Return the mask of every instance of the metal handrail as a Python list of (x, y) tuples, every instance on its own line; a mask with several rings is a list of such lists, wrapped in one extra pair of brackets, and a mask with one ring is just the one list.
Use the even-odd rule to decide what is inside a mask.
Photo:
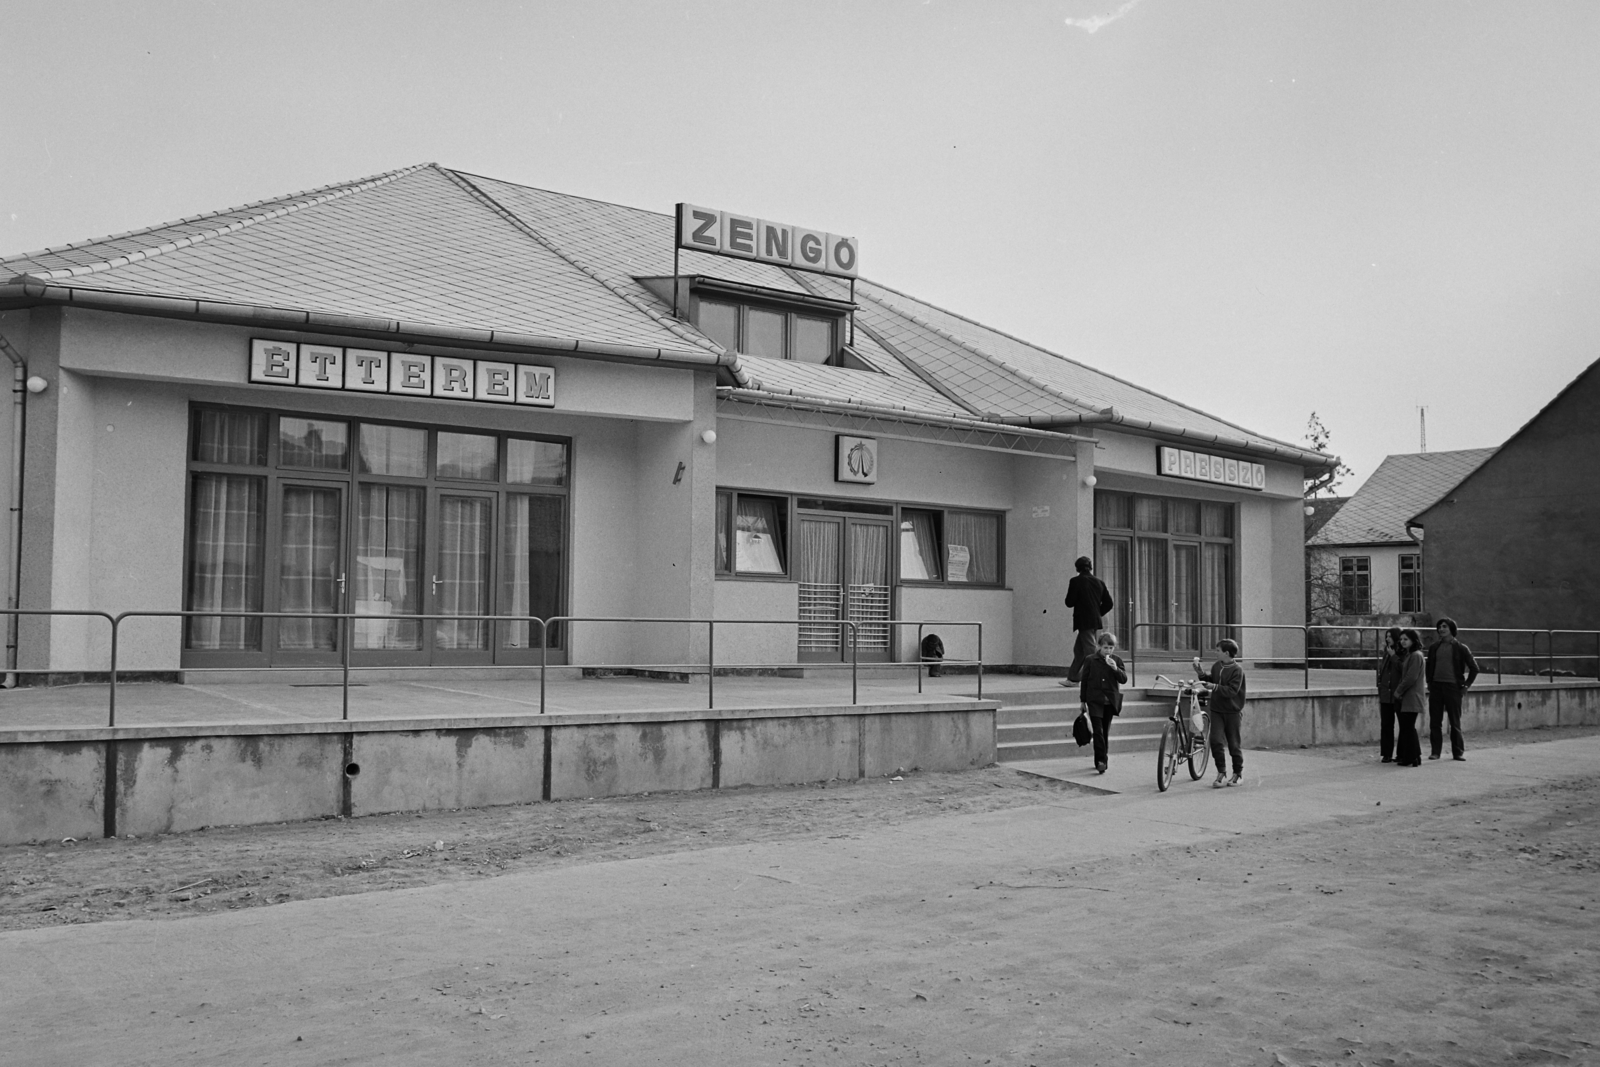
[[(915, 623), (918, 627), (916, 654), (918, 689), (920, 695), (923, 691), (922, 684), (924, 663), (921, 658), (921, 647), (924, 637), (923, 628), (927, 626), (973, 626), (977, 628), (977, 699), (982, 699), (983, 683), (983, 624), (979, 621), (951, 620), (922, 620)], [(912, 624), (910, 620), (891, 621), (890, 626), (903, 626)], [(941, 663), (952, 662), (962, 664), (975, 661), (957, 660), (942, 660)]]
[[(380, 616), (351, 612), (236, 611), (218, 610), (133, 610), (115, 614), (93, 610), (57, 609), (0, 609), (0, 615), (104, 617), (110, 625), (107, 728), (116, 727), (116, 702), (121, 665), (119, 655), (121, 625), (125, 620), (139, 618), (183, 618), (320, 619), (339, 622), (339, 668), (341, 672), (341, 721), (349, 721), (350, 672), (391, 668), (351, 666), (351, 621), (398, 618), (416, 622), (441, 621), (489, 623), (492, 630), (501, 623), (523, 623), (538, 626), (540, 658), (538, 663), (540, 691), (539, 714), (546, 714), (549, 635), (551, 626), (562, 623), (656, 623), (707, 627), (708, 710), (715, 708), (715, 630), (720, 625), (838, 626), (842, 645), (849, 646), (852, 705), (859, 704), (859, 631), (866, 626), (887, 626), (892, 634), (894, 627), (915, 625), (974, 626), (978, 629), (978, 659), (951, 661), (978, 665), (978, 693), (982, 699), (982, 622), (947, 620), (890, 620), (720, 619), (630, 616), (555, 616), (422, 613), (399, 616)], [(273, 669), (295, 671), (328, 670), (333, 664), (306, 664)], [(843, 668), (844, 664), (816, 663), (817, 668)], [(474, 666), (506, 668), (520, 665), (493, 664)], [(921, 690), (921, 662), (917, 661), (919, 694)], [(432, 669), (436, 664), (412, 669)]]
[[(1179, 627), (1198, 630), (1265, 629), (1300, 630), (1303, 636), (1303, 687), (1309, 690), (1310, 660), (1309, 638), (1312, 631), (1357, 631), (1363, 638), (1357, 652), (1364, 651), (1364, 633), (1370, 630), (1375, 633), (1375, 656), (1380, 640), (1376, 636), (1386, 631), (1388, 626), (1341, 624), (1275, 624), (1143, 622), (1133, 624), (1129, 653), (1130, 669), (1137, 669), (1137, 636), (1140, 629), (1159, 627), (1169, 629)], [(1557, 658), (1554, 639), (1557, 634), (1595, 637), (1596, 654), (1579, 653), (1565, 654), (1559, 658), (1582, 661), (1593, 658), (1597, 664), (1597, 675), (1600, 675), (1600, 630), (1576, 629), (1497, 628), (1459, 626), (1458, 631), (1469, 633), (1494, 633), (1496, 640), (1496, 666), (1497, 684), (1503, 680), (1502, 636), (1506, 634), (1530, 634), (1530, 661), (1539, 660), (1538, 635), (1546, 635), (1546, 677), (1553, 685), (1556, 677), (1555, 662)], [(1272, 661), (1273, 657), (1251, 657), (1259, 660)]]

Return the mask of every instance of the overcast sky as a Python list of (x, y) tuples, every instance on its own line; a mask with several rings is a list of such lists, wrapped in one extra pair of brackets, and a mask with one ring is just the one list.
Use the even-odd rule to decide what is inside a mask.
[(665, 211), (682, 199), (859, 237), (864, 274), (1264, 433), (1298, 442), (1314, 409), (1361, 481), (1387, 453), (1418, 451), (1418, 405), (1425, 404), (1430, 451), (1499, 445), (1600, 352), (1600, 3), (1434, 0), (978, 0), (438, 2), (70, 3), (0, 0), (0, 254), (69, 243), (427, 160), (538, 187)]

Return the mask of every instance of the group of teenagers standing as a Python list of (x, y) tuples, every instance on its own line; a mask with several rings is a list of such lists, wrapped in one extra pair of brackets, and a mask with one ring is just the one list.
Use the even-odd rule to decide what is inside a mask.
[[(1129, 681), (1124, 662), (1115, 654), (1117, 638), (1104, 628), (1106, 615), (1114, 609), (1114, 602), (1104, 582), (1093, 575), (1093, 561), (1087, 556), (1076, 559), (1076, 575), (1069, 583), (1064, 604), (1073, 610), (1074, 649), (1064, 686), (1078, 685), (1083, 706), (1093, 730), (1093, 755), (1096, 771), (1103, 775), (1109, 767), (1109, 729), (1122, 707), (1121, 687)], [(1196, 673), (1210, 685), (1209, 711), (1213, 718), (1212, 753), (1218, 773), (1213, 788), (1237, 785), (1242, 781), (1243, 761), (1241, 725), (1247, 685), (1244, 669), (1236, 660), (1240, 652), (1239, 644), (1227, 637), (1216, 644), (1220, 658), (1206, 669), (1198, 657), (1192, 661)], [(1231, 779), (1224, 770), (1224, 745), (1234, 767)]]
[(1377, 667), (1377, 684), (1381, 717), (1380, 746), (1381, 762), (1416, 768), (1421, 765), (1421, 745), (1416, 725), (1425, 703), (1429, 714), (1431, 760), (1442, 757), (1444, 721), (1448, 720), (1452, 759), (1465, 761), (1464, 739), (1461, 727), (1462, 696), (1480, 672), (1469, 648), (1457, 639), (1458, 627), (1454, 619), (1441, 618), (1436, 627), (1438, 641), (1425, 649), (1417, 629), (1389, 627), (1385, 640), (1385, 651)]

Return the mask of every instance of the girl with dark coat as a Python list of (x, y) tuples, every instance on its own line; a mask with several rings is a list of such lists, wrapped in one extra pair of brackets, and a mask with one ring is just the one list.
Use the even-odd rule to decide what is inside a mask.
[(1394, 694), (1395, 685), (1399, 682), (1404, 659), (1399, 650), (1401, 631), (1400, 627), (1390, 627), (1385, 636), (1385, 647), (1377, 668), (1376, 676), (1381, 722), (1380, 752), (1382, 763), (1393, 763), (1397, 701)]
[(1120, 685), (1126, 683), (1128, 678), (1123, 661), (1113, 653), (1117, 643), (1115, 636), (1108, 631), (1099, 635), (1094, 656), (1086, 661), (1081, 672), (1080, 697), (1086, 706), (1093, 729), (1093, 753), (1097, 772), (1104, 774), (1109, 766), (1108, 748), (1110, 720), (1120, 713)]
[(1417, 718), (1425, 709), (1426, 677), (1425, 657), (1420, 636), (1416, 630), (1407, 628), (1400, 633), (1399, 646), (1403, 657), (1399, 678), (1394, 690), (1399, 731), (1396, 759), (1398, 767), (1420, 767), (1421, 761), (1420, 739), (1417, 730)]

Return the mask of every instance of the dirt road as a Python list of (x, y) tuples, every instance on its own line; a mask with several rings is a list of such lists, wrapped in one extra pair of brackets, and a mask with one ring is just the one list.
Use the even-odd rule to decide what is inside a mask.
[[(1320, 756), (1279, 758), (1284, 772), (1235, 791), (1190, 790), (1167, 801), (1090, 797), (1000, 770), (829, 788), (670, 796), (197, 834), (154, 840), (0, 852), (6, 934), (0, 934), (0, 1064), (130, 1063), (1079, 1064), (1407, 1064), (1600, 1063), (1600, 783), (1579, 771), (1600, 746), (1581, 741), (1472, 752), (1473, 763), (1436, 765), (1431, 780)], [(1242, 832), (1315, 793), (1343, 814)], [(56, 929), (15, 929), (127, 912), (216, 914), (174, 922), (103, 922)], [(1519, 771), (1544, 753), (1567, 754), (1570, 773)], [(323, 895), (347, 895), (248, 911), (274, 894)], [(398, 892), (361, 892), (424, 881), (440, 884)]]

